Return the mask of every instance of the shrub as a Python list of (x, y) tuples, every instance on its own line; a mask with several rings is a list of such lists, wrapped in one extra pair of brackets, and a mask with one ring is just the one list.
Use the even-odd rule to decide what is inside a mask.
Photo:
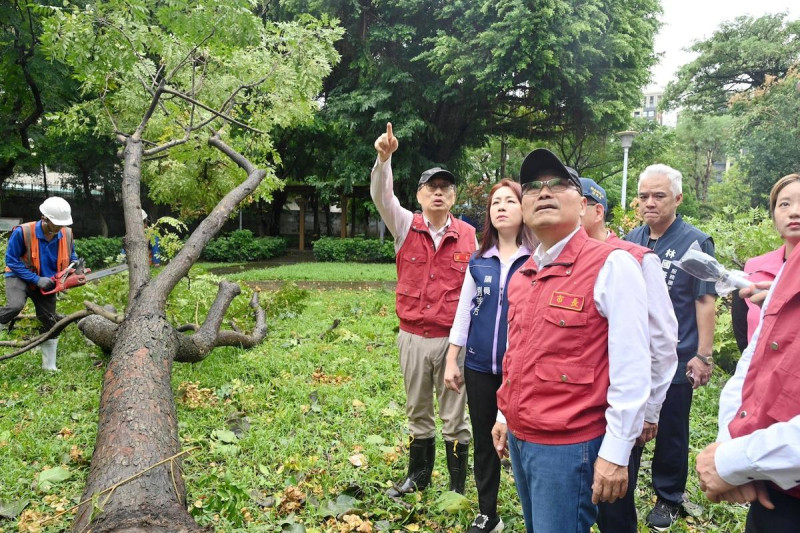
[(250, 230), (236, 230), (225, 236), (214, 239), (206, 245), (201, 258), (207, 261), (220, 262), (239, 262), (270, 259), (285, 254), (287, 247), (286, 240), (280, 237), (254, 237)]
[(394, 242), (389, 238), (382, 244), (379, 239), (365, 239), (360, 237), (350, 238), (342, 238), (322, 237), (313, 244), (314, 255), (316, 260), (322, 262), (352, 262), (375, 263), (387, 263), (394, 262), (395, 258)]
[(74, 243), (75, 253), (86, 261), (86, 266), (97, 269), (116, 263), (116, 259), (123, 247), (123, 242), (121, 237), (106, 237), (97, 236), (85, 238), (75, 239)]

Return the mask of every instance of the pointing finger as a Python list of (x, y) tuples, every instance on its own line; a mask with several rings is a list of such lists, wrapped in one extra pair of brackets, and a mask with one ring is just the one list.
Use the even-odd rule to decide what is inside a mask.
[(389, 141), (390, 143), (393, 138), (393, 128), (391, 122), (387, 122), (387, 128), (386, 133)]

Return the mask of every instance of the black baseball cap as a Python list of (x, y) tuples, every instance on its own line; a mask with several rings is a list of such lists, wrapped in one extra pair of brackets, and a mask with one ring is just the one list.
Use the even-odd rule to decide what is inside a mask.
[(543, 148), (532, 150), (525, 158), (520, 169), (520, 183), (523, 184), (537, 180), (546, 173), (565, 178), (573, 184), (581, 194), (583, 194), (581, 184), (578, 173), (572, 168), (564, 165), (558, 157), (552, 152)]
[(421, 186), (425, 184), (429, 181), (434, 178), (439, 178), (444, 179), (450, 182), (454, 185), (456, 184), (456, 179), (454, 175), (450, 172), (446, 170), (439, 167), (434, 167), (423, 172), (421, 176), (419, 181), (418, 186)]

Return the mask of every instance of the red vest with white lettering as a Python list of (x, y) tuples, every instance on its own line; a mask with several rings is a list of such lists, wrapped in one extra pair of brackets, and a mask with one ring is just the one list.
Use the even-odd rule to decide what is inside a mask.
[(609, 254), (616, 248), (606, 243), (589, 238), (581, 227), (554, 262), (539, 271), (532, 256), (513, 276), (509, 284), (508, 345), (503, 364), (503, 382), (497, 393), (498, 407), (506, 417), (508, 428), (516, 438), (537, 444), (559, 445), (583, 442), (603, 435), (606, 430), (607, 391), (610, 386), (608, 352), (608, 322), (597, 310), (594, 298), (595, 281)]
[(475, 250), (475, 229), (470, 225), (450, 215), (450, 225), (441, 240), (438, 248), (434, 249), (433, 240), (421, 214), (415, 214), (409, 231), (396, 257), (398, 281), (396, 292), (396, 311), (400, 321), (400, 329), (413, 334), (431, 338), (448, 337), (455, 315), (461, 288), (471, 255)]
[[(774, 288), (763, 317), (757, 344), (743, 384), (741, 405), (736, 415), (729, 424), (730, 435), (734, 438), (748, 435), (778, 422), (785, 422), (800, 414), (800, 366), (798, 328), (800, 321), (800, 255), (796, 248), (787, 261), (778, 283)], [(800, 479), (798, 485), (783, 492), (800, 499)], [(781, 490), (777, 485), (773, 485), (776, 489)]]

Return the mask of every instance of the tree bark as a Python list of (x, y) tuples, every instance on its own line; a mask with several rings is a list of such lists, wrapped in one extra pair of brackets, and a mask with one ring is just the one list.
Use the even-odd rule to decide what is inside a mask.
[[(90, 525), (93, 532), (120, 531), (203, 531), (187, 511), (185, 488), (180, 471), (180, 459), (175, 459), (142, 474), (145, 469), (180, 452), (176, 411), (171, 385), (173, 358), (178, 342), (174, 329), (169, 325), (163, 312), (153, 310), (152, 302), (141, 301), (136, 304), (118, 330), (111, 359), (104, 375), (99, 416), (98, 434), (87, 483), (82, 500), (91, 500), (80, 507), (72, 531), (85, 531)], [(91, 498), (95, 493), (101, 510), (94, 519)], [(129, 480), (114, 488), (113, 493), (100, 493), (125, 480)]]

